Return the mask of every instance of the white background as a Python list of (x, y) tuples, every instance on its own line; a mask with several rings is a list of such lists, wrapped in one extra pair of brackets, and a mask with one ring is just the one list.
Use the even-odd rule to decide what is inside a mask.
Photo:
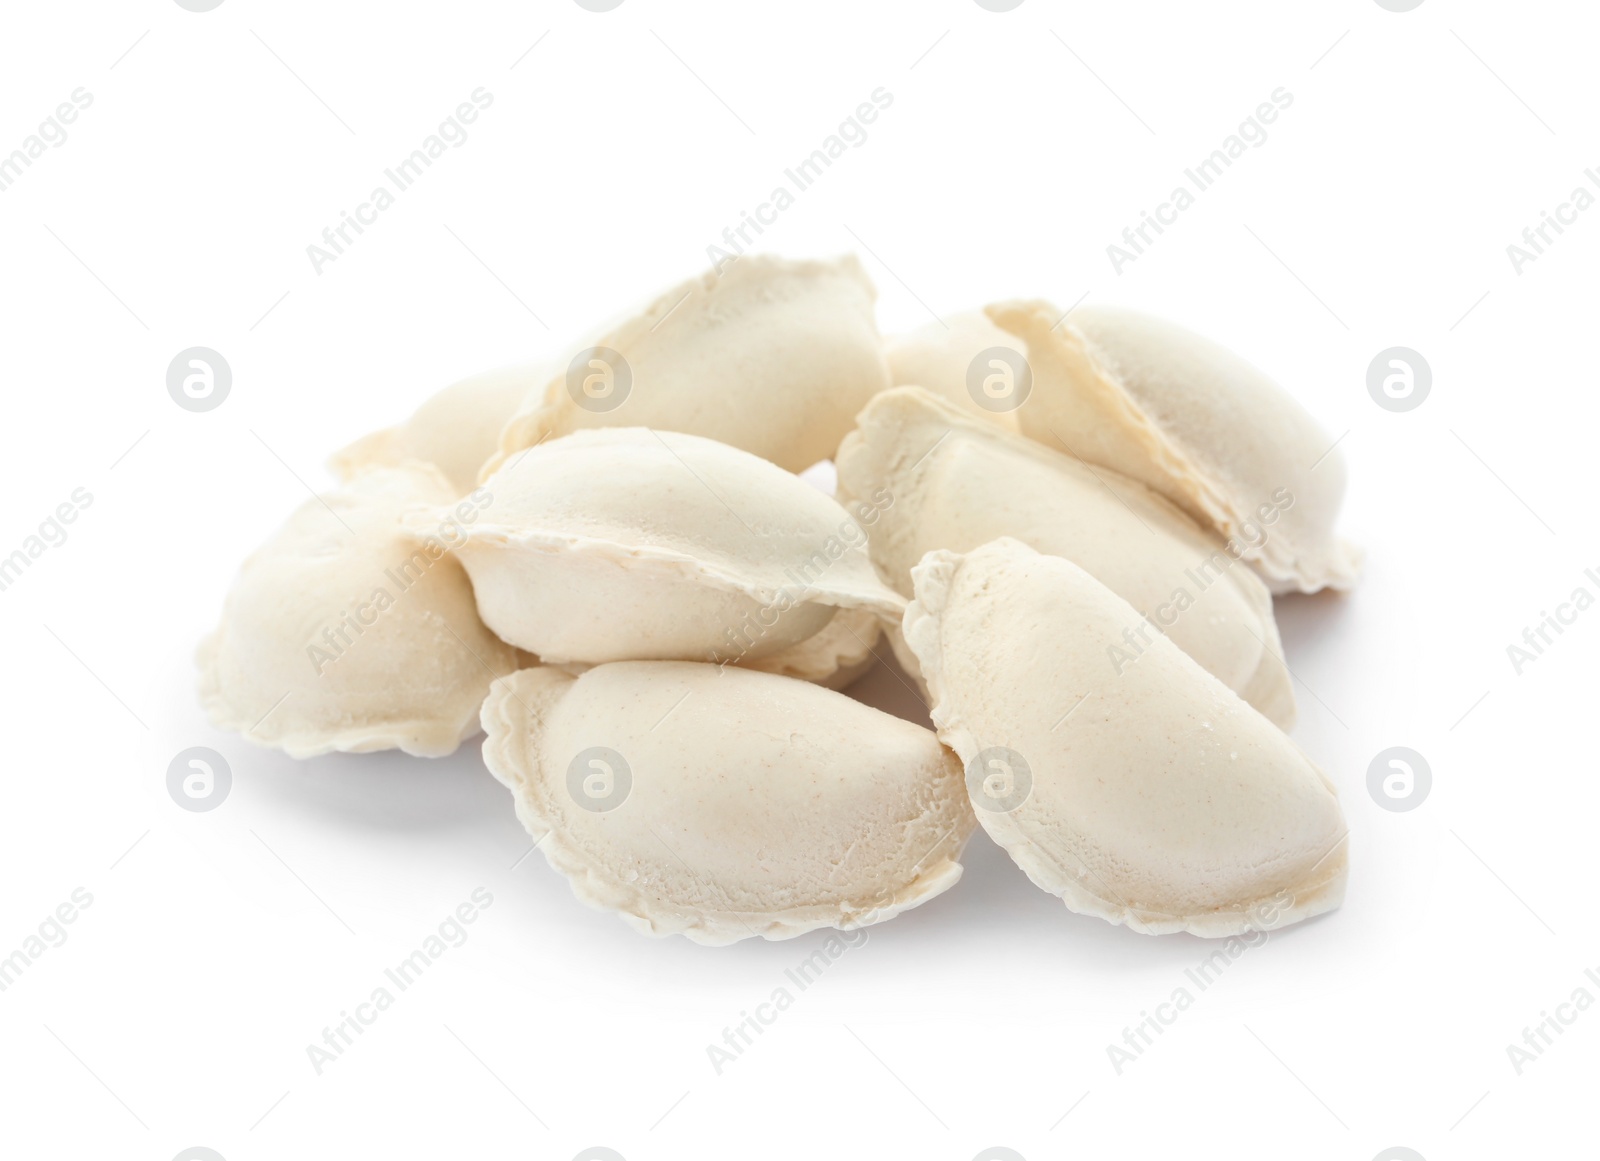
[[(561, 0), (440, 4), (233, 0), (200, 15), (164, 0), (6, 6), (0, 152), (12, 150), (79, 85), (94, 104), (0, 199), (2, 556), (81, 486), (94, 503), (0, 600), (9, 751), (0, 829), (0, 957), (81, 886), (94, 902), (0, 999), (0, 1151), (9, 1156), (167, 1158), (194, 1144), (249, 1158), (570, 1157), (595, 1144), (641, 1158), (885, 1156), (965, 1160), (996, 1144), (1024, 1155), (1357, 1159), (1403, 1144), (1431, 1160), (1566, 1154), (1591, 1138), (1600, 1010), (1590, 1010), (1519, 1076), (1505, 1049), (1600, 969), (1594, 890), (1596, 611), (1516, 676), (1505, 649), (1600, 565), (1593, 501), (1597, 212), (1588, 213), (1518, 275), (1505, 249), (1599, 165), (1590, 6), (1430, 0), (1402, 15), (1365, 0), (1318, 3), (1025, 4), (999, 15), (966, 0), (770, 5), (629, 0), (607, 15)], [(826, 937), (713, 949), (643, 938), (576, 900), (530, 845), (472, 744), (443, 762), (380, 755), (293, 762), (212, 730), (195, 704), (192, 656), (244, 555), (328, 477), (325, 455), (467, 373), (545, 353), (707, 265), (706, 248), (881, 85), (894, 104), (763, 239), (762, 248), (794, 256), (858, 251), (879, 288), (884, 331), (1018, 294), (1135, 304), (1177, 318), (1247, 354), (1317, 413), (1351, 465), (1346, 529), (1370, 554), (1357, 592), (1277, 603), (1302, 715), (1295, 737), (1340, 785), (1353, 836), (1346, 906), (1253, 949), (1119, 1076), (1105, 1048), (1181, 984), (1208, 947), (1187, 935), (1153, 939), (1064, 911), (977, 833), (962, 884), (850, 950), (720, 1077), (705, 1050)], [(480, 85), (495, 97), (470, 134), (320, 276), (304, 250)], [(1118, 276), (1104, 249), (1281, 85), (1294, 105), (1144, 256)], [(320, 1076), (305, 1051), (478, 887), (495, 901), (455, 947)], [(214, 746), (233, 764), (233, 794), (212, 814), (180, 811), (164, 789), (168, 761), (190, 745)], [(1393, 744), (1420, 750), (1434, 770), (1432, 796), (1411, 814), (1382, 811), (1365, 791), (1368, 762)], [(191, 415), (167, 397), (166, 364), (192, 344), (221, 350), (235, 376), (219, 410)], [(1399, 343), (1424, 353), (1433, 394), (1408, 415), (1380, 410), (1364, 386), (1372, 356)]]

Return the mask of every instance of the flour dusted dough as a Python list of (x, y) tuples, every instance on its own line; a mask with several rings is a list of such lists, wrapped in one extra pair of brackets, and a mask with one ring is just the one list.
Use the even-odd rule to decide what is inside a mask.
[(650, 935), (682, 934), (699, 944), (723, 945), (754, 936), (783, 940), (822, 927), (854, 928), (886, 920), (950, 888), (960, 877), (959, 855), (974, 825), (958, 762), (930, 732), (810, 683), (764, 673), (694, 663), (650, 661), (604, 664), (577, 676), (546, 668), (529, 668), (496, 683), (483, 707), (486, 763), (512, 792), (519, 817), (551, 865), (569, 879), (576, 896)]
[[(431, 465), (410, 464), (361, 472), (340, 490), (304, 503), (272, 538), (246, 560), (226, 601), (220, 625), (199, 649), (201, 699), (214, 723), (260, 745), (278, 747), (297, 759), (334, 751), (358, 752), (397, 748), (418, 756), (443, 756), (477, 731), (478, 710), (493, 679), (517, 669), (518, 652), (492, 635), (479, 620), (467, 575), (445, 549), (460, 521), (453, 507), (415, 535), (401, 528), (400, 515), (411, 508), (451, 503), (454, 489)], [(457, 505), (471, 515), (476, 504), (466, 499)]]
[(1070, 561), (1039, 554), (1016, 540), (1001, 539), (966, 554), (933, 551), (913, 571), (916, 598), (907, 611), (903, 629), (935, 700), (930, 713), (941, 738), (961, 756), (980, 822), (1039, 887), (1063, 898), (1068, 908), (1152, 933), (1183, 931), (1217, 937), (1297, 921), (1339, 906), (1346, 878), (1346, 829), (1332, 783), (1280, 731), (1164, 637), (1119, 675), (1108, 657), (1132, 611), (1128, 604)]
[[(996, 324), (1026, 341), (1034, 391), (1019, 413), (1023, 434), (1093, 463), (1115, 468), (1166, 495), (1192, 515), (1248, 547), (1246, 556), (1275, 592), (1352, 588), (1360, 568), (1361, 553), (1333, 533), (1346, 482), (1345, 466), (1333, 440), (1286, 391), (1238, 355), (1169, 321), (1119, 307), (1078, 307), (1058, 327), (1059, 311), (1041, 302), (1017, 302), (987, 308)], [(1282, 511), (1261, 541), (1261, 512), (1274, 507)]]
[(1111, 469), (1092, 467), (1029, 439), (1000, 431), (918, 388), (898, 388), (877, 396), (859, 417), (859, 427), (844, 440), (837, 457), (838, 498), (849, 507), (852, 497), (885, 493), (894, 499), (867, 528), (870, 552), (882, 576), (905, 596), (912, 595), (911, 569), (933, 548), (964, 552), (1002, 536), (1015, 537), (1039, 551), (1072, 560), (1150, 619), (1135, 614), (1125, 624), (1124, 650), (1135, 657), (1161, 631), (1211, 673), (1283, 728), (1293, 725), (1294, 699), (1266, 586), (1211, 530), (1203, 529), (1159, 494)]
[(986, 351), (998, 347), (1022, 353), (1026, 348), (1016, 337), (996, 326), (982, 311), (961, 312), (912, 332), (889, 338), (886, 344), (892, 386), (920, 386), (975, 417), (1008, 431), (1018, 431), (1017, 410), (992, 410), (976, 403), (969, 387), (969, 376), (973, 362)]
[(887, 625), (875, 614), (867, 609), (845, 609), (838, 611), (822, 630), (801, 642), (771, 655), (740, 662), (744, 667), (818, 683), (830, 689), (841, 690), (865, 674), (883, 650), (880, 646)]
[(422, 403), (409, 419), (395, 426), (376, 431), (335, 453), (329, 464), (344, 480), (370, 466), (393, 466), (411, 460), (433, 464), (441, 470), (458, 496), (473, 490), (483, 464), (497, 451), (499, 434), (510, 417), (530, 391), (548, 381), (551, 371), (545, 364), (507, 368), (480, 374), (447, 386)]
[(610, 410), (591, 410), (577, 403), (566, 367), (523, 404), (501, 434), (500, 453), (484, 468), (486, 476), (519, 450), (582, 428), (649, 427), (704, 436), (738, 447), (796, 472), (830, 456), (857, 413), (872, 395), (888, 386), (888, 371), (874, 319), (875, 289), (853, 255), (831, 262), (785, 260), (766, 256), (743, 256), (721, 271), (693, 279), (663, 294), (645, 311), (586, 346), (613, 349), (625, 359), (630, 384), (621, 404)]
[[(905, 600), (879, 580), (865, 549), (865, 536), (855, 516), (793, 474), (744, 451), (698, 436), (636, 428), (581, 431), (548, 441), (510, 460), (481, 486), (492, 500), (455, 550), (473, 581), (480, 616), (500, 637), (552, 663), (660, 659), (747, 663), (777, 654), (820, 633), (839, 609), (863, 609), (883, 619), (898, 620)], [(435, 513), (413, 516), (411, 527), (425, 527)]]

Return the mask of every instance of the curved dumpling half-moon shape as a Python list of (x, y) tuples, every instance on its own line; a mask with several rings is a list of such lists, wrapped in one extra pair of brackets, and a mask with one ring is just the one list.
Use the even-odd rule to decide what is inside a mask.
[(1121, 660), (1132, 665), (1162, 632), (1221, 681), (1284, 729), (1292, 725), (1295, 711), (1291, 679), (1283, 663), (1270, 595), (1262, 581), (1240, 561), (1238, 546), (1201, 527), (1155, 491), (1110, 469), (1092, 467), (1026, 438), (999, 431), (916, 388), (896, 388), (873, 399), (837, 454), (838, 498), (849, 507), (856, 496), (893, 496), (867, 527), (870, 552), (882, 576), (908, 598), (912, 591), (911, 570), (929, 550), (964, 552), (1002, 536), (1015, 537), (1040, 552), (1070, 559), (1137, 609), (1124, 625)]
[(225, 603), (220, 625), (199, 649), (201, 699), (214, 723), (260, 745), (278, 747), (297, 759), (339, 750), (357, 752), (397, 748), (418, 756), (445, 756), (476, 731), (479, 708), (493, 679), (517, 669), (518, 652), (488, 632), (478, 617), (468, 576), (446, 549), (459, 527), (448, 514), (413, 534), (400, 527), (401, 513), (416, 507), (449, 503), (454, 490), (437, 470), (426, 464), (363, 471), (340, 490), (303, 504), (274, 536), (246, 560)]
[(504, 368), (474, 376), (445, 387), (423, 402), (407, 421), (369, 434), (332, 455), (329, 466), (344, 480), (371, 466), (394, 466), (411, 460), (434, 464), (445, 476), (458, 496), (474, 489), (482, 466), (497, 450), (500, 431), (528, 393), (548, 381), (550, 369), (544, 364)]
[(903, 628), (935, 701), (930, 712), (941, 739), (961, 756), (980, 823), (1040, 888), (1062, 897), (1068, 908), (1151, 933), (1186, 931), (1203, 936), (1224, 936), (1283, 925), (1335, 908), (1342, 900), (1347, 871), (1346, 830), (1333, 784), (1284, 734), (1165, 638), (1158, 638), (1138, 662), (1119, 671), (1108, 654), (1119, 646), (1131, 606), (1076, 565), (1003, 538), (966, 554), (932, 552), (914, 571), (915, 595)]
[(741, 448), (796, 473), (830, 456), (865, 401), (890, 384), (874, 316), (875, 289), (853, 255), (832, 262), (790, 261), (765, 256), (745, 256), (718, 272), (698, 277), (662, 295), (649, 308), (575, 354), (566, 368), (526, 401), (501, 434), (500, 453), (485, 466), (484, 477), (519, 450), (582, 428), (649, 427), (704, 436)]
[(1140, 480), (1248, 549), (1246, 557), (1275, 592), (1352, 588), (1360, 571), (1361, 553), (1333, 532), (1346, 485), (1345, 467), (1333, 441), (1289, 393), (1237, 354), (1173, 323), (1124, 308), (1080, 306), (1058, 324), (1059, 313), (1042, 302), (1022, 302), (988, 307), (994, 322), (1027, 342), (1034, 391), (1018, 413), (1022, 432), (1033, 439)]
[(552, 866), (570, 880), (576, 896), (650, 935), (682, 934), (700, 944), (723, 945), (754, 936), (783, 940), (821, 927), (856, 928), (890, 918), (950, 888), (960, 877), (959, 855), (974, 826), (959, 763), (931, 732), (811, 683), (765, 673), (686, 662), (619, 662), (596, 667), (577, 677), (549, 668), (531, 668), (496, 682), (483, 708), (486, 764), (513, 793), (517, 814)]
[[(866, 537), (857, 517), (798, 477), (750, 453), (697, 436), (632, 427), (580, 432), (544, 443), (511, 460), (480, 487), (489, 500), (454, 549), (473, 580), (479, 614), (500, 637), (552, 663), (671, 659), (739, 664), (776, 654), (819, 633), (839, 609), (866, 609), (886, 621), (899, 620), (905, 601), (880, 581), (865, 550)], [(438, 514), (414, 515), (412, 527), (426, 527)], [(856, 507), (870, 519), (878, 512), (870, 500)]]
[[(886, 342), (892, 386), (920, 386), (975, 417), (1012, 432), (1018, 431), (1017, 410), (1024, 398), (1013, 371), (1026, 351), (1019, 339), (996, 326), (981, 310), (958, 313), (913, 332), (890, 337)], [(997, 367), (996, 358), (1007, 365)]]

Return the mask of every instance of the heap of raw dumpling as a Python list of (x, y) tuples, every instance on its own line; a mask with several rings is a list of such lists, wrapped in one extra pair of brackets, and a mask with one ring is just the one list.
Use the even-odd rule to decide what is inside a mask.
[[(1360, 556), (1333, 532), (1345, 477), (1324, 433), (1288, 393), (1234, 354), (1173, 324), (1127, 310), (1006, 302), (885, 341), (874, 323), (875, 290), (854, 257), (826, 263), (750, 256), (668, 291), (634, 316), (563, 351), (563, 362), (486, 374), (444, 389), (402, 424), (368, 435), (334, 456), (341, 487), (304, 505), (246, 563), (200, 656), (202, 700), (216, 725), (295, 756), (395, 748), (438, 757), (483, 729), (483, 756), (541, 851), (579, 897), (645, 931), (715, 944), (879, 923), (952, 887), (965, 843), (980, 825), (1035, 882), (1074, 910), (1145, 931), (1221, 936), (1278, 926), (1339, 906), (1346, 877), (1346, 831), (1333, 783), (1288, 739), (1295, 703), (1273, 616), (1272, 593), (1350, 587)], [(933, 731), (883, 713), (839, 692), (890, 652), (925, 695)], [(827, 459), (837, 468), (831, 497), (796, 473)]]

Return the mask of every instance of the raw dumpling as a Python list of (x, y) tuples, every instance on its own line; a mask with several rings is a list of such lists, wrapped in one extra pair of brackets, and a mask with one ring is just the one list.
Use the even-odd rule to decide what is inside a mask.
[(1079, 307), (1057, 326), (1059, 313), (1042, 302), (990, 306), (988, 313), (1001, 327), (1026, 341), (1034, 389), (1019, 414), (1022, 433), (1092, 463), (1114, 468), (1161, 492), (1198, 519), (1249, 548), (1247, 558), (1275, 592), (1352, 588), (1360, 567), (1361, 553), (1333, 533), (1346, 482), (1344, 464), (1330, 437), (1287, 392), (1238, 355), (1175, 324), (1120, 307)]
[(246, 560), (226, 601), (219, 628), (202, 645), (199, 654), (201, 698), (214, 724), (260, 745), (278, 747), (297, 759), (338, 750), (357, 752), (397, 748), (418, 756), (443, 756), (478, 731), (478, 709), (493, 679), (516, 670), (521, 660), (516, 650), (491, 634), (478, 619), (469, 579), (446, 548), (480, 509), (477, 499), (466, 497), (414, 534), (402, 529), (399, 516), (410, 508), (451, 503), (454, 489), (435, 468), (416, 463), (361, 472), (340, 490), (303, 504), (274, 536)]
[[(552, 663), (670, 659), (739, 664), (777, 654), (820, 633), (839, 609), (863, 609), (892, 622), (903, 613), (904, 599), (880, 581), (867, 554), (860, 522), (878, 517), (871, 498), (850, 512), (796, 476), (745, 451), (697, 436), (634, 427), (580, 432), (543, 443), (511, 460), (481, 486), (491, 501), (454, 550), (472, 578), (480, 616), (500, 637)], [(429, 512), (411, 518), (415, 528), (438, 518)]]
[(541, 391), (528, 398), (501, 435), (500, 454), (485, 467), (485, 477), (518, 450), (584, 428), (649, 427), (704, 436), (743, 449), (796, 473), (830, 456), (868, 398), (888, 386), (888, 371), (874, 319), (875, 289), (853, 255), (834, 262), (794, 261), (746, 255), (720, 272), (701, 276), (662, 295), (648, 309), (584, 349)]
[(774, 654), (741, 662), (744, 667), (814, 682), (835, 690), (843, 689), (862, 676), (878, 657), (877, 650), (886, 626), (872, 611), (864, 609), (844, 609), (838, 611), (823, 629), (805, 640)]
[(1062, 897), (1068, 908), (1151, 933), (1183, 932), (1220, 937), (1297, 921), (1337, 907), (1342, 900), (1347, 870), (1345, 827), (1333, 784), (1280, 731), (1169, 641), (1158, 636), (1140, 660), (1119, 670), (1111, 658), (1133, 611), (1127, 603), (1069, 560), (1038, 554), (1016, 540), (1001, 539), (966, 554), (931, 552), (913, 572), (916, 598), (907, 611), (903, 630), (935, 700), (930, 712), (941, 739), (961, 756), (980, 823), (1040, 888)]
[[(755, 658), (727, 658), (719, 662), (812, 682), (834, 690), (841, 690), (862, 676), (882, 654), (877, 648), (890, 626), (865, 609), (838, 610), (822, 630), (805, 640), (774, 653)], [(592, 663), (565, 662), (558, 667), (575, 676), (595, 667)]]
[(465, 495), (475, 487), (483, 464), (497, 451), (500, 431), (528, 393), (548, 381), (550, 368), (542, 364), (507, 368), (477, 375), (444, 388), (425, 401), (406, 422), (374, 432), (335, 453), (329, 464), (344, 480), (370, 466), (393, 466), (411, 460), (434, 464), (446, 476), (456, 495)]
[(974, 825), (958, 762), (929, 731), (807, 682), (746, 670), (683, 662), (646, 661), (605, 664), (577, 676), (535, 667), (496, 682), (483, 708), (485, 762), (513, 794), (518, 816), (548, 860), (586, 904), (617, 912), (634, 929), (654, 936), (681, 933), (697, 943), (719, 945), (754, 936), (782, 940), (825, 926), (848, 928), (878, 923), (938, 895), (960, 879), (959, 855)]
[[(886, 345), (892, 386), (921, 386), (968, 413), (1014, 433), (1018, 430), (1017, 407), (1021, 405), (1024, 385), (1014, 373), (1017, 367), (1026, 368), (1023, 343), (994, 324), (981, 310), (960, 313), (916, 331), (890, 338)], [(994, 357), (981, 357), (998, 349), (1015, 357), (1015, 366), (996, 366)]]
[(1211, 673), (1283, 728), (1293, 725), (1294, 701), (1266, 586), (1239, 560), (1243, 546), (1228, 544), (1143, 485), (1107, 468), (1094, 468), (1026, 438), (999, 431), (917, 388), (898, 388), (876, 397), (860, 415), (858, 429), (845, 439), (837, 455), (838, 498), (849, 507), (857, 496), (893, 496), (868, 529), (869, 550), (882, 576), (904, 596), (912, 595), (911, 569), (933, 548), (964, 552), (1002, 536), (1015, 537), (1038, 551), (1071, 559), (1139, 611), (1123, 625), (1125, 664), (1132, 664), (1154, 638), (1164, 633)]

